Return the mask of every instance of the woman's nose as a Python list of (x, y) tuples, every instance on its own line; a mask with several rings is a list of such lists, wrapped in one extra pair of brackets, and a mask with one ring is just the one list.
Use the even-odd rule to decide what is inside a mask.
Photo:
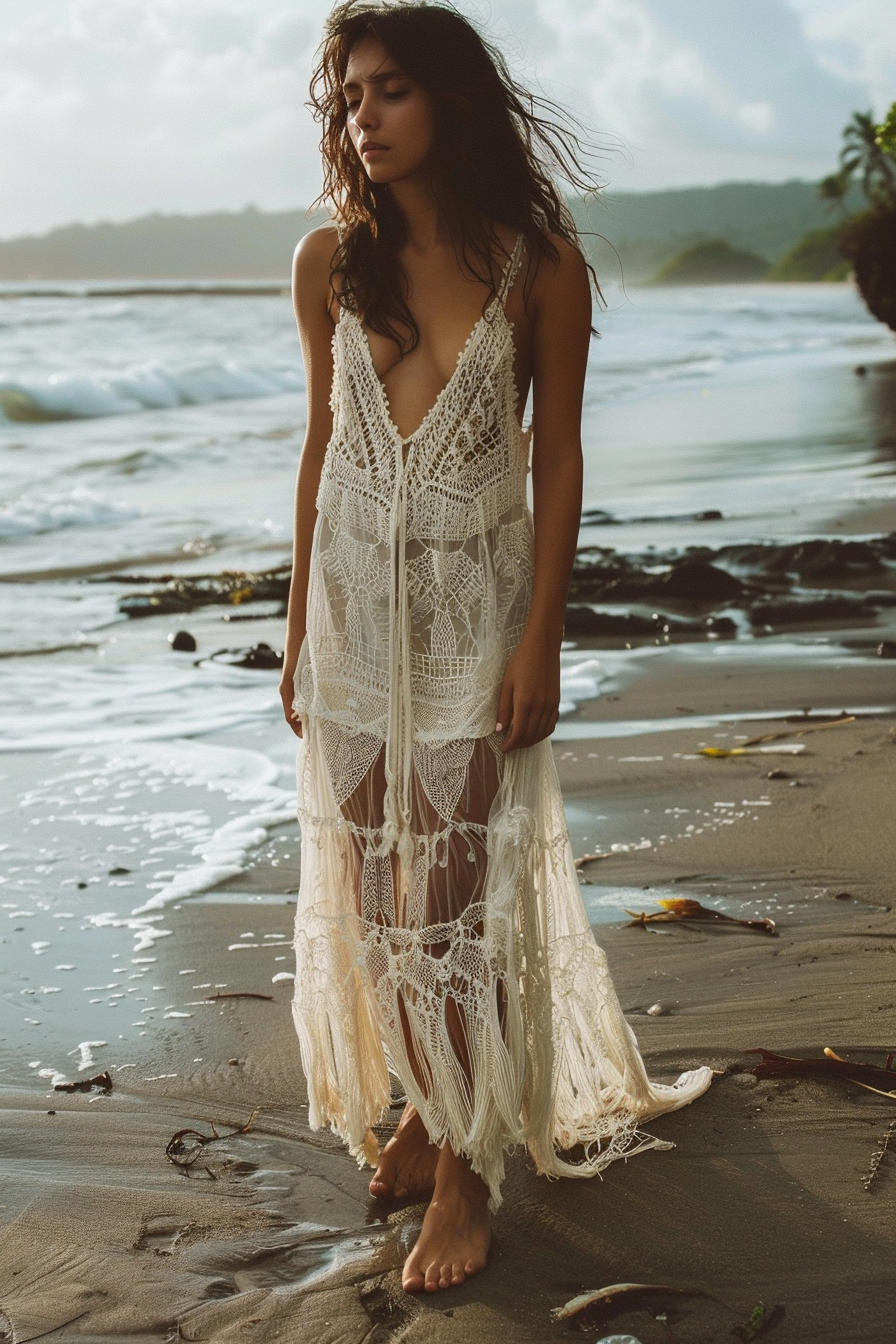
[(355, 124), (361, 129), (367, 129), (376, 124), (376, 112), (374, 99), (368, 95), (364, 95), (354, 115)]

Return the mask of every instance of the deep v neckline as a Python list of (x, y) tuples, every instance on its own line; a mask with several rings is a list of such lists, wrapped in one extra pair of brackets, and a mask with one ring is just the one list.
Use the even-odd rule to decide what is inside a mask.
[(501, 281), (497, 291), (475, 322), (464, 344), (458, 354), (455, 365), (448, 379), (414, 431), (408, 435), (401, 434), (392, 414), (387, 390), (376, 370), (367, 333), (359, 316), (343, 308), (340, 314), (340, 321), (347, 317), (353, 318), (357, 327), (370, 371), (379, 388), (381, 405), (385, 418), (391, 431), (400, 445), (405, 448), (421, 434), (439, 410), (453, 386), (464, 363), (469, 350), (484, 324), (492, 320), (496, 308), (504, 322), (507, 331), (512, 332), (513, 324), (506, 316), (504, 305), (516, 266), (523, 238), (523, 234), (519, 234), (503, 268)]

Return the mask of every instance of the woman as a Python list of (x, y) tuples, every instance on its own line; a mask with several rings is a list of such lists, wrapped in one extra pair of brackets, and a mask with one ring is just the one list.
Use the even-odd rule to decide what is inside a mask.
[[(581, 183), (573, 138), (534, 115), (531, 102), (469, 23), (447, 6), (350, 1), (330, 16), (311, 93), (322, 124), (326, 190), (336, 221), (306, 235), (296, 251), (293, 291), (309, 386), (308, 424), (298, 476), (295, 556), (282, 689), (285, 712), (297, 736), (302, 866), (296, 925), (296, 1018), (314, 1128), (328, 1122), (360, 1162), (375, 1165), (371, 1194), (428, 1199), (422, 1231), (403, 1271), (407, 1291), (445, 1289), (484, 1268), (507, 1150), (525, 1142), (540, 1173), (587, 1177), (620, 1156), (664, 1144), (638, 1130), (643, 1117), (682, 1106), (709, 1085), (709, 1069), (683, 1075), (674, 1087), (650, 1084), (582, 906), (550, 744), (560, 698), (559, 649), (581, 506), (580, 416), (591, 321), (590, 281), (571, 217), (544, 164), (552, 161)], [(408, 1098), (396, 1135), (380, 1153), (371, 1129), (391, 1106), (390, 1073)], [(532, 435), (520, 425), (531, 385)], [(531, 448), (533, 513), (525, 494)]]

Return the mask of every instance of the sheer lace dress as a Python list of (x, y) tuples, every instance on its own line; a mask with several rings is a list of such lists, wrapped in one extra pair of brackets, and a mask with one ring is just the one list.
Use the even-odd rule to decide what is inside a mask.
[(297, 764), (302, 867), (295, 930), (296, 971), (294, 1015), (308, 1087), (311, 1127), (329, 1124), (360, 1162), (376, 1160), (375, 1125), (390, 1105), (390, 1073), (420, 1112), (432, 1140), (467, 1155), (498, 1206), (506, 1151), (525, 1143), (539, 1172), (589, 1177), (616, 1158), (667, 1144), (639, 1130), (643, 1118), (685, 1105), (709, 1085), (709, 1068), (683, 1074), (673, 1086), (650, 1082), (582, 905), (549, 741), (502, 756), (494, 729), (502, 672), (523, 631), (531, 593), (533, 527), (525, 493), (530, 444), (517, 419), (513, 333), (503, 305), (521, 263), (522, 238), (517, 239), (498, 293), (475, 324), (448, 383), (414, 434), (399, 435), (360, 320), (342, 309), (334, 334), (333, 431), (320, 477), (305, 639), (295, 678), (295, 708), (304, 723)]

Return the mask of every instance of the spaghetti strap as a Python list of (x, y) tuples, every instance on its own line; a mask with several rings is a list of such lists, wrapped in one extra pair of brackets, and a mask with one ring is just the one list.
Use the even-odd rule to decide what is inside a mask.
[(507, 297), (515, 281), (522, 260), (525, 240), (524, 235), (520, 232), (517, 236), (512, 250), (505, 263), (499, 285), (496, 293), (496, 297), (501, 306), (505, 307)]

